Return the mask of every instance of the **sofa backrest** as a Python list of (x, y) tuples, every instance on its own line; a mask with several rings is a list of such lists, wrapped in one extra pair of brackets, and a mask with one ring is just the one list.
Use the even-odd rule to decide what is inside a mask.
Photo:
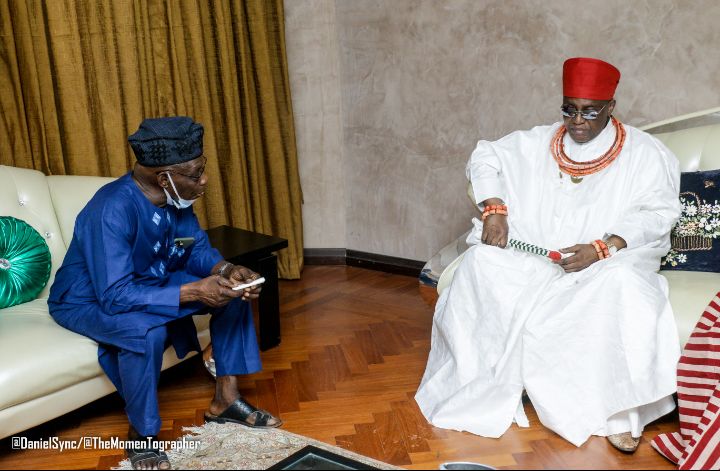
[(664, 143), (677, 157), (683, 172), (720, 169), (720, 107), (695, 113), (648, 125), (641, 129), (652, 134)]
[(67, 246), (58, 222), (45, 175), (38, 171), (0, 165), (0, 216), (11, 216), (24, 221), (34, 228), (45, 238), (50, 250), (52, 261), (51, 275), (47, 285), (39, 296), (42, 297), (46, 296), (54, 279), (55, 273), (61, 264), (65, 254)]
[(680, 162), (681, 167), (681, 171), (686, 172), (720, 169), (720, 124), (711, 125), (666, 133), (656, 135), (664, 144), (674, 152)]
[(48, 283), (38, 297), (46, 297), (57, 270), (61, 265), (73, 234), (75, 220), (78, 214), (97, 191), (101, 187), (114, 180), (113, 178), (84, 176), (46, 176), (40, 171), (0, 165), (0, 203), (0, 216), (11, 216), (26, 222), (39, 232), (45, 239), (49, 247), (52, 261), (51, 274)]
[(76, 218), (79, 213), (99, 189), (108, 183), (112, 182), (115, 178), (86, 176), (47, 176), (47, 182), (56, 216), (63, 239), (67, 248), (71, 242)]

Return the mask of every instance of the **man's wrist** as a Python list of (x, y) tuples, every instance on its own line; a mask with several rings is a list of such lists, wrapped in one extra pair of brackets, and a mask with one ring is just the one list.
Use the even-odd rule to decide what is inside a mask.
[(615, 254), (618, 251), (627, 247), (627, 244), (623, 238), (619, 236), (612, 234), (606, 233), (602, 239), (607, 246), (610, 251), (611, 256)]
[(504, 201), (500, 198), (489, 198), (479, 203), (479, 204), (481, 211), (485, 206), (496, 205), (505, 205)]
[(199, 300), (197, 294), (195, 287), (195, 282), (184, 284), (180, 286), (180, 304), (192, 302)]
[(486, 203), (482, 213), (481, 220), (484, 222), (489, 216), (494, 215), (499, 215), (508, 216), (508, 210), (506, 205), (502, 204), (487, 204), (488, 199), (484, 202)]
[(225, 278), (229, 278), (229, 274), (231, 273), (234, 266), (232, 263), (228, 262), (224, 262), (219, 268), (216, 274), (220, 275), (220, 276)]

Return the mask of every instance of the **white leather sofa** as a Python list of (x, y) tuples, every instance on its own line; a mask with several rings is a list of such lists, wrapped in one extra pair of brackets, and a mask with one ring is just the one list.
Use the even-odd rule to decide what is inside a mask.
[[(112, 180), (111, 178), (72, 176), (47, 176), (37, 171), (4, 166), (0, 166), (0, 216), (11, 216), (25, 221), (38, 231), (47, 241), (52, 257), (51, 279), (38, 298), (32, 301), (0, 310), (0, 439), (40, 424), (66, 413), (115, 391), (114, 386), (100, 368), (97, 358), (97, 343), (57, 325), (48, 313), (47, 296), (56, 271), (60, 267), (72, 237), (76, 216), (98, 189)], [(204, 349), (209, 343), (209, 316), (194, 316), (200, 343)], [(171, 346), (164, 354), (163, 370), (179, 362)]]
[[(683, 172), (720, 169), (720, 108), (715, 108), (651, 124), (641, 128), (654, 135), (673, 151), (678, 158)], [(685, 344), (703, 311), (712, 298), (720, 289), (720, 273), (676, 271), (659, 271), (669, 280), (670, 298), (678, 329), (681, 345)], [(421, 275), (421, 282), (431, 282), (437, 280), (438, 295), (449, 285), (467, 247), (465, 240), (467, 233), (445, 247), (427, 263)], [(472, 201), (472, 189), (469, 187), (469, 195)], [(713, 244), (720, 244), (720, 240), (715, 240)], [(436, 272), (440, 277), (433, 276)]]

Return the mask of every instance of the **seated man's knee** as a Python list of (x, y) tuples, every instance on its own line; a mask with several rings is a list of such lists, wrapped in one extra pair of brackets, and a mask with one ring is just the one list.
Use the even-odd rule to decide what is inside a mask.
[(240, 298), (236, 298), (222, 308), (217, 309), (212, 312), (213, 316), (218, 316), (229, 317), (238, 316), (242, 317), (247, 314), (251, 312), (251, 305), (249, 301), (244, 301)]
[(467, 250), (463, 259), (462, 263), (475, 263), (476, 261), (480, 261), (484, 260), (487, 256), (487, 252), (483, 246), (473, 246)]
[(513, 259), (516, 254), (509, 250), (500, 249), (491, 245), (478, 244), (478, 245), (471, 247), (466, 253), (462, 263), (469, 263), (475, 266), (482, 266), (486, 263), (490, 262), (491, 263), (511, 264)]
[(616, 264), (606, 267), (608, 268), (602, 272), (607, 277), (620, 282), (625, 282), (639, 278), (643, 277), (643, 273), (629, 265), (625, 264)]
[(167, 327), (164, 325), (162, 325), (148, 330), (146, 336), (146, 344), (151, 347), (164, 350), (167, 339)]

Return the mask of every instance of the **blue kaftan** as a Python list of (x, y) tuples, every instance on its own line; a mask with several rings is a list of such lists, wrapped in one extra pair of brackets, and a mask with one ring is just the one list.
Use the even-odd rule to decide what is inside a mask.
[[(101, 188), (77, 217), (72, 242), (51, 288), (48, 303), (52, 317), (65, 328), (94, 339), (99, 343), (99, 362), (125, 400), (131, 422), (142, 435), (154, 434), (160, 423), (157, 408), (156, 387), (164, 348), (171, 343), (180, 358), (200, 348), (191, 314), (211, 310), (201, 303), (179, 304), (181, 285), (209, 276), (212, 269), (223, 257), (212, 247), (191, 208), (179, 210), (172, 206), (157, 207), (149, 201), (129, 174)], [(219, 374), (243, 374), (260, 370), (260, 361), (249, 303), (237, 299), (223, 308), (212, 311), (211, 334)], [(176, 247), (174, 238), (194, 236), (195, 242), (187, 249)], [(154, 388), (147, 389), (148, 381)], [(146, 388), (142, 393), (135, 388)]]

